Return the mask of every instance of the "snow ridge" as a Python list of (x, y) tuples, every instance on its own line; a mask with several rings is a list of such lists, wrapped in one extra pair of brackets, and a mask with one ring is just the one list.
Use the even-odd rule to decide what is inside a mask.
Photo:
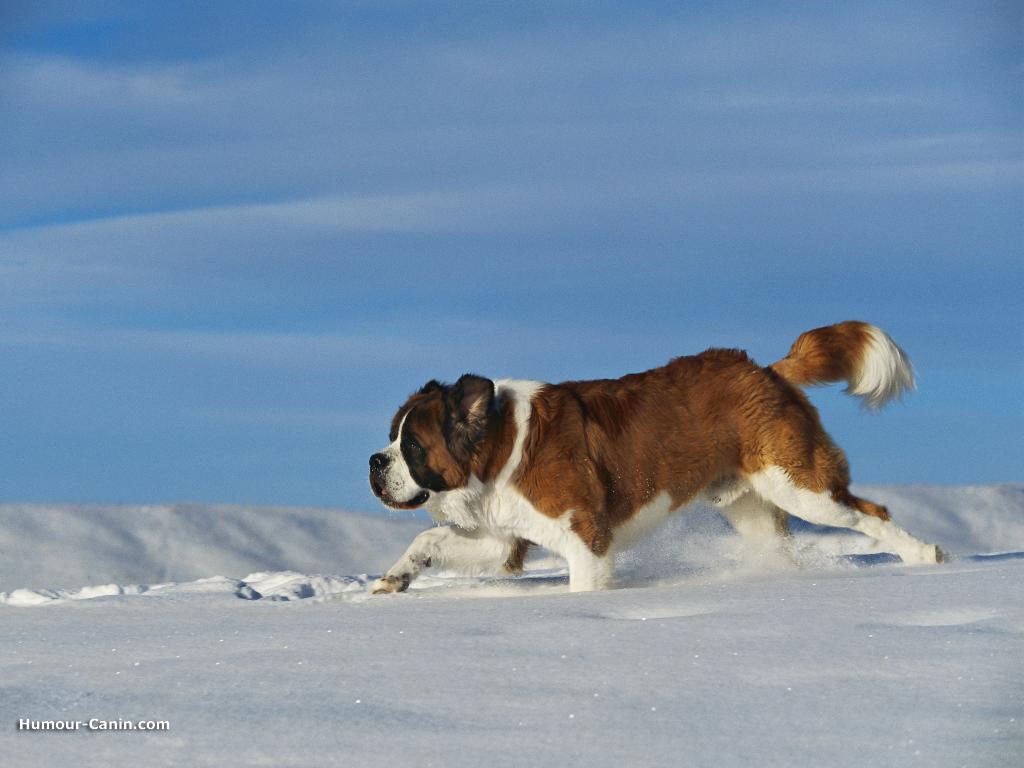
[[(325, 510), (266, 509), (220, 506), (125, 507), (0, 505), (0, 539), (8, 553), (0, 558), (0, 605), (22, 607), (105, 598), (169, 598), (198, 594), (229, 594), (245, 600), (362, 600), (375, 571), (382, 572), (428, 522)], [(924, 539), (937, 542), (955, 558), (1015, 557), (1024, 551), (1024, 485), (944, 487), (863, 487), (857, 491), (888, 506), (900, 523)], [(645, 586), (697, 578), (729, 578), (759, 570), (792, 569), (793, 564), (746, 551), (717, 513), (701, 506), (673, 518), (635, 550), (619, 556), (618, 586)], [(870, 540), (860, 535), (817, 528), (795, 521), (791, 560), (806, 569), (841, 568), (899, 564), (896, 557), (874, 551)], [(493, 578), (469, 579), (436, 572), (417, 583), (417, 591), (444, 588), (490, 596), (560, 588), (566, 575), (563, 563), (540, 553), (531, 560), (526, 579)], [(242, 579), (204, 574), (234, 572), (252, 571)], [(348, 567), (355, 575), (333, 575)]]

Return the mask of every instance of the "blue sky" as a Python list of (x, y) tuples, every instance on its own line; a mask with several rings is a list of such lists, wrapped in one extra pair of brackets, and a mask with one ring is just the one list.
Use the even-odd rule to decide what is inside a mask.
[(1024, 112), (1020, 9), (1013, 3), (295, 3), (5, 2), (0, 14), (0, 456), (0, 500), (107, 502), (217, 501), (378, 508), (365, 482), (366, 457), (385, 442), (389, 416), (406, 395), (429, 377), (453, 379), (464, 371), (550, 380), (619, 375), (714, 345), (745, 347), (764, 364), (778, 359), (802, 330), (852, 317), (881, 324), (910, 352), (919, 372), (919, 391), (879, 416), (865, 414), (836, 388), (812, 393), (829, 429), (850, 456), (855, 481), (901, 483), (983, 483), (1024, 480), (1024, 300)]

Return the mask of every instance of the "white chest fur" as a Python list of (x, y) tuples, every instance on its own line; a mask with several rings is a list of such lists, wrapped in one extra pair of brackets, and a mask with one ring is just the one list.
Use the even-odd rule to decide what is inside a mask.
[(533, 381), (500, 380), (495, 382), (497, 395), (512, 400), (516, 434), (512, 450), (506, 464), (491, 483), (484, 483), (475, 477), (463, 488), (433, 495), (425, 507), (438, 522), (448, 522), (476, 535), (499, 540), (526, 539), (568, 560), (570, 574), (570, 588), (574, 591), (604, 588), (611, 585), (613, 554), (595, 555), (571, 528), (572, 509), (565, 509), (559, 517), (552, 517), (539, 512), (511, 481), (521, 464), (532, 411), (532, 399), (541, 384)]
[(484, 483), (474, 476), (464, 488), (433, 495), (426, 505), (427, 510), (437, 522), (450, 523), (469, 531), (481, 531), (500, 538), (524, 538), (560, 554), (574, 548), (570, 540), (576, 538), (569, 528), (572, 510), (566, 510), (559, 518), (552, 518), (537, 511), (512, 483), (512, 478), (521, 464), (532, 411), (531, 400), (543, 383), (533, 381), (513, 380), (496, 380), (496, 397), (511, 400), (516, 433), (511, 452), (505, 465), (491, 483)]
[(495, 380), (495, 395), (497, 399), (511, 401), (516, 432), (513, 446), (506, 464), (492, 482), (485, 483), (473, 475), (465, 487), (432, 495), (425, 507), (437, 523), (451, 523), (467, 530), (485, 529), (496, 534), (517, 535), (514, 531), (519, 527), (520, 519), (527, 510), (522, 509), (524, 504), (535, 515), (537, 511), (511, 486), (511, 478), (521, 463), (532, 410), (531, 399), (541, 386), (542, 382), (515, 380)]

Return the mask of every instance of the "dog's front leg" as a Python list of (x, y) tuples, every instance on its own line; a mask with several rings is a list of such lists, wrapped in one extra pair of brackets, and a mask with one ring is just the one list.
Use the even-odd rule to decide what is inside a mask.
[(403, 592), (425, 567), (434, 567), (455, 570), (468, 575), (475, 575), (499, 570), (503, 567), (513, 571), (518, 558), (518, 567), (521, 568), (521, 540), (501, 538), (478, 531), (466, 531), (454, 526), (442, 526), (427, 530), (417, 536), (403, 555), (387, 572), (383, 577), (373, 582), (370, 588), (373, 594)]
[(569, 570), (570, 592), (579, 592), (608, 589), (612, 587), (614, 582), (614, 556), (611, 552), (599, 556), (583, 546), (572, 547), (566, 554), (566, 558)]

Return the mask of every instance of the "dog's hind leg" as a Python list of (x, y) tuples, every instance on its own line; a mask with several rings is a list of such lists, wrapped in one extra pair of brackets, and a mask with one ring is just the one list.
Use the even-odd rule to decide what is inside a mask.
[(852, 496), (843, 484), (830, 491), (817, 491), (802, 484), (780, 466), (771, 466), (749, 476), (750, 483), (759, 495), (792, 514), (814, 524), (852, 529), (875, 539), (881, 548), (898, 555), (905, 563), (918, 564), (942, 562), (943, 554), (937, 546), (924, 543), (890, 521), (885, 508)]
[(453, 526), (441, 526), (424, 531), (416, 537), (403, 555), (387, 572), (383, 577), (374, 581), (370, 588), (373, 594), (378, 594), (404, 591), (419, 574), (423, 568), (432, 567), (452, 570), (469, 575), (475, 575), (504, 570), (517, 573), (521, 569), (528, 543), (521, 539), (497, 537), (475, 531), (468, 532)]
[(789, 536), (788, 514), (752, 491), (720, 509), (720, 510), (736, 531), (745, 539), (770, 541)]
[(783, 544), (789, 540), (788, 514), (750, 489), (741, 495), (732, 497), (726, 504), (716, 504), (712, 496), (711, 503), (719, 509), (743, 540), (745, 549), (749, 554), (760, 557), (785, 553)]

